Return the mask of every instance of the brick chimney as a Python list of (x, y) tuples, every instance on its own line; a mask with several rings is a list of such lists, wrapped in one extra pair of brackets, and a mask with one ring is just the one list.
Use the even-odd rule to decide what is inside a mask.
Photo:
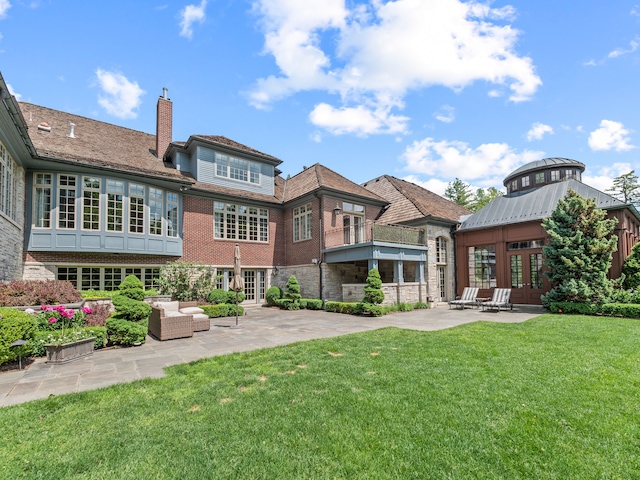
[(163, 88), (163, 95), (158, 99), (157, 108), (156, 148), (157, 157), (162, 160), (168, 147), (172, 140), (172, 103), (168, 97), (168, 88)]

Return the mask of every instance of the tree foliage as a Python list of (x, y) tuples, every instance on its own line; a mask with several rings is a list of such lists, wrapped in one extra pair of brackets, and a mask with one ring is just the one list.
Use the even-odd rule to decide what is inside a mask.
[(473, 193), (470, 185), (457, 178), (454, 181), (449, 183), (445, 191), (444, 196), (448, 199), (459, 205), (468, 209), (473, 212), (477, 212), (491, 201), (504, 194), (495, 187), (483, 188), (479, 188)]
[(623, 285), (624, 289), (638, 289), (640, 286), (640, 243), (636, 243), (632, 249), (630, 254), (625, 261), (623, 265), (622, 272), (624, 274)]
[(178, 261), (171, 262), (161, 267), (159, 282), (161, 293), (167, 295), (171, 295), (172, 299), (182, 301), (197, 301), (206, 300), (209, 293), (214, 289), (217, 278), (212, 268), (196, 262), (187, 262)]
[(544, 261), (549, 270), (545, 274), (554, 286), (551, 291), (542, 297), (543, 304), (548, 307), (552, 302), (602, 303), (611, 295), (613, 286), (607, 275), (611, 265), (612, 254), (617, 248), (617, 238), (613, 233), (617, 219), (606, 219), (606, 212), (596, 207), (595, 199), (585, 199), (573, 190), (569, 190), (565, 197), (561, 199), (549, 218), (544, 219), (542, 224), (551, 238), (550, 244), (543, 247)]
[(640, 185), (638, 182), (638, 176), (635, 175), (634, 170), (633, 170), (628, 173), (618, 176), (613, 181), (613, 186), (605, 191), (613, 194), (611, 195), (626, 203), (636, 204), (640, 198)]
[(285, 298), (292, 300), (294, 302), (298, 302), (301, 297), (301, 289), (296, 277), (293, 275), (291, 275), (288, 280), (285, 287), (286, 291)]

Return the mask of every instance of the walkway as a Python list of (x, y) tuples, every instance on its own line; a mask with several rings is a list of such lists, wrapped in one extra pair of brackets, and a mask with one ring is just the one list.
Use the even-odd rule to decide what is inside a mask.
[(165, 367), (214, 356), (282, 345), (319, 338), (325, 338), (366, 331), (389, 326), (424, 331), (433, 331), (482, 320), (509, 323), (522, 322), (542, 313), (542, 309), (513, 310), (501, 313), (468, 309), (462, 310), (448, 309), (446, 304), (434, 309), (390, 314), (379, 318), (369, 318), (315, 311), (284, 311), (268, 308), (257, 308), (247, 309), (247, 314), (239, 319), (240, 328), (226, 328), (235, 323), (235, 318), (212, 319), (211, 331), (197, 332), (190, 338), (160, 342), (148, 336), (146, 343), (138, 347), (97, 350), (91, 356), (61, 365), (51, 365), (46, 363), (44, 358), (39, 358), (26, 370), (0, 374), (0, 406), (7, 406), (55, 395), (94, 389), (149, 377), (163, 377)]

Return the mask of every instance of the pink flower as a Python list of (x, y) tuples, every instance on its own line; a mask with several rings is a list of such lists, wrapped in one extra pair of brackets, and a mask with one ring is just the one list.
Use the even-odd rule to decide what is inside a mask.
[(50, 317), (48, 321), (50, 322), (48, 323), (52, 323), (52, 324), (57, 322), (57, 319), (54, 317)]
[(58, 305), (54, 307), (53, 306), (53, 310), (57, 311), (61, 313), (65, 311), (66, 309), (67, 308), (63, 305)]
[(68, 309), (60, 312), (60, 314), (66, 318), (71, 319), (74, 317), (75, 313), (75, 311), (70, 309)]
[(86, 314), (92, 314), (93, 311), (92, 310), (90, 307), (82, 307), (82, 312)]
[(43, 310), (49, 312), (49, 311), (53, 311), (53, 308), (50, 306), (46, 305), (42, 305), (41, 308)]

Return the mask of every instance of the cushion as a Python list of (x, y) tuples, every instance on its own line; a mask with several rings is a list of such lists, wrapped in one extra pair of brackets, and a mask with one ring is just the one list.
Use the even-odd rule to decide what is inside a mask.
[(193, 319), (196, 320), (207, 320), (209, 319), (208, 315), (204, 314), (193, 314)]
[(179, 311), (185, 314), (200, 314), (204, 313), (204, 310), (198, 307), (186, 307), (179, 310)]
[(170, 302), (157, 302), (157, 308), (163, 309), (165, 312), (165, 314), (172, 311), (177, 312), (179, 311), (179, 302), (177, 301), (172, 301)]

